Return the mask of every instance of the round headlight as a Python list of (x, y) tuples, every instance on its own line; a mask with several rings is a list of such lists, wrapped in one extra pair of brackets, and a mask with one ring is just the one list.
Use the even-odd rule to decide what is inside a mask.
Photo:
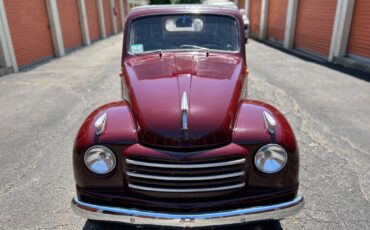
[(256, 166), (261, 172), (268, 173), (274, 173), (280, 171), (285, 165), (287, 161), (287, 154), (284, 148), (279, 145), (275, 144), (269, 144), (260, 148), (257, 152), (255, 156), (254, 161)]
[(85, 152), (84, 157), (84, 161), (86, 165), (89, 169), (95, 173), (100, 174), (106, 174), (112, 171), (115, 167), (116, 163), (116, 159), (114, 154), (109, 148), (102, 146), (98, 146), (98, 145), (90, 148)]

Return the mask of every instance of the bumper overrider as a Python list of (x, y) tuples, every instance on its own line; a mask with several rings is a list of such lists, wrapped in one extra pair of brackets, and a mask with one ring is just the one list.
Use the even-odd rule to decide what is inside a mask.
[(149, 211), (125, 208), (98, 205), (87, 203), (80, 201), (78, 197), (74, 197), (72, 201), (72, 208), (76, 214), (86, 218), (96, 220), (117, 222), (134, 224), (137, 225), (146, 225), (180, 227), (202, 227), (234, 224), (257, 221), (268, 220), (278, 220), (295, 214), (303, 208), (304, 204), (304, 199), (301, 195), (292, 200), (276, 204), (224, 211), (197, 213), (176, 214), (170, 213)]

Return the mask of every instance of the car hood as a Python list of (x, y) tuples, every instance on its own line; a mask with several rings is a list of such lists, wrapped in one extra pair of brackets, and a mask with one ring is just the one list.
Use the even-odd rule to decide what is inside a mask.
[[(166, 148), (199, 148), (227, 144), (231, 139), (231, 128), (240, 93), (243, 67), (242, 59), (231, 54), (207, 54), (203, 52), (188, 53), (162, 54), (140, 55), (129, 58), (124, 64), (126, 72), (125, 78), (129, 93), (131, 108), (137, 123), (139, 140), (144, 145)], [(184, 91), (187, 95), (188, 111), (187, 115), (188, 129), (185, 134), (182, 128), (182, 115), (181, 104)]]

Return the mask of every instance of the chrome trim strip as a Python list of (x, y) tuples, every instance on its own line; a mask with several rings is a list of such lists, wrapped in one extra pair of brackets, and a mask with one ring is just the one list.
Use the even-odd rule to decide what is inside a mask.
[(138, 173), (131, 172), (127, 172), (127, 175), (131, 177), (143, 178), (150, 179), (159, 180), (178, 181), (195, 181), (212, 180), (228, 178), (236, 177), (245, 175), (245, 172), (241, 171), (239, 172), (231, 173), (227, 174), (223, 174), (207, 176), (202, 176), (184, 177), (180, 177), (162, 176), (150, 175)]
[(275, 132), (276, 124), (277, 124), (276, 120), (268, 113), (269, 112), (263, 111), (263, 114), (264, 120), (270, 134), (273, 135)]
[(104, 113), (95, 121), (94, 125), (95, 129), (95, 133), (97, 137), (98, 136), (101, 135), (104, 131), (107, 117), (107, 113)]
[(181, 110), (184, 111), (184, 109), (187, 113), (188, 109), (188, 103), (187, 94), (184, 90), (182, 97), (181, 104)]
[(78, 197), (74, 197), (71, 204), (73, 211), (78, 215), (89, 219), (105, 221), (110, 221), (134, 224), (137, 225), (168, 226), (177, 227), (205, 227), (221, 225), (235, 224), (247, 222), (266, 220), (279, 220), (298, 213), (304, 207), (304, 198), (300, 196), (290, 201), (276, 204), (239, 209), (224, 211), (201, 213), (175, 214), (169, 213), (149, 211), (132, 209), (98, 205), (87, 203), (80, 201)]
[(121, 87), (122, 99), (126, 101), (130, 104), (130, 98), (128, 93), (128, 89), (124, 76), (122, 76), (121, 79)]
[(227, 186), (218, 187), (198, 188), (185, 189), (183, 188), (176, 189), (164, 188), (159, 188), (143, 186), (133, 184), (129, 183), (128, 186), (129, 187), (133, 189), (143, 190), (146, 191), (161, 192), (174, 193), (203, 192), (207, 192), (220, 191), (233, 189), (240, 188), (245, 186), (245, 183), (241, 183), (233, 185)]
[(248, 95), (248, 79), (249, 79), (247, 75), (244, 78), (244, 79), (242, 87), (241, 94), (240, 92), (239, 102), (242, 100), (247, 99)]
[(153, 167), (158, 168), (168, 168), (187, 169), (194, 169), (205, 168), (220, 167), (234, 165), (241, 164), (245, 163), (246, 159), (241, 159), (223, 162), (214, 163), (194, 164), (171, 164), (153, 163), (140, 161), (128, 159), (125, 160), (129, 164), (141, 166)]
[(188, 103), (187, 94), (184, 90), (181, 101), (181, 116), (182, 132), (183, 138), (182, 136), (183, 141), (188, 141), (189, 138), (188, 133)]

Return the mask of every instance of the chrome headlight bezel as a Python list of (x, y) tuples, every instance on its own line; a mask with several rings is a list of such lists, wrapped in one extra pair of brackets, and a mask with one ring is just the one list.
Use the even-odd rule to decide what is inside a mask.
[[(86, 167), (92, 172), (99, 175), (105, 175), (111, 172), (115, 169), (117, 162), (116, 157), (112, 150), (102, 145), (94, 145), (84, 152), (84, 162)], [(99, 154), (95, 159), (97, 159), (97, 157), (102, 157), (101, 154), (105, 154), (105, 159), (110, 158), (109, 160), (110, 164), (106, 171), (98, 170), (97, 168), (93, 168), (91, 163), (88, 158), (95, 154)], [(95, 153), (94, 152), (95, 149)]]
[[(284, 168), (287, 163), (288, 159), (288, 155), (285, 149), (281, 146), (277, 144), (269, 144), (262, 146), (257, 152), (254, 157), (254, 163), (257, 169), (262, 172), (267, 174), (271, 174), (276, 173), (280, 171)], [(270, 167), (269, 165), (270, 170), (266, 170), (266, 166), (262, 167), (260, 160), (260, 156), (268, 154), (267, 158), (270, 160)], [(284, 160), (280, 162), (276, 162), (277, 156), (281, 156)], [(272, 162), (271, 159), (275, 159)], [(270, 152), (273, 151), (275, 152)]]

